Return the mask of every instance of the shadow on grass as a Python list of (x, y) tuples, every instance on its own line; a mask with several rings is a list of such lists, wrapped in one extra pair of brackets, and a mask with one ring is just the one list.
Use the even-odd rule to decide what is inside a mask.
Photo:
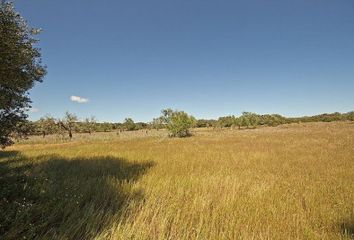
[(131, 163), (123, 159), (108, 156), (80, 159), (66, 159), (56, 155), (46, 155), (28, 159), (15, 152), (0, 152), (0, 239), (92, 239), (101, 233), (115, 221), (119, 220), (130, 201), (141, 201), (143, 197), (142, 191), (132, 190), (132, 183), (153, 166), (153, 162)]
[(14, 157), (19, 155), (19, 152), (17, 151), (1, 151), (0, 149), (0, 160)]
[(352, 215), (352, 217), (346, 221), (344, 222), (340, 225), (342, 233), (346, 236), (347, 236), (351, 239), (354, 239), (354, 215)]

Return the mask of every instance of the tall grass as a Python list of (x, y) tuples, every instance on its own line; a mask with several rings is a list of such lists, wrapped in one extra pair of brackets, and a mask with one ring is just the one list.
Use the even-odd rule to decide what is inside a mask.
[(0, 236), (5, 239), (35, 238), (54, 239), (352, 239), (354, 232), (354, 123), (311, 123), (300, 125), (291, 125), (251, 130), (205, 130), (195, 132), (193, 137), (182, 139), (171, 139), (160, 136), (112, 136), (108, 138), (97, 136), (88, 141), (82, 138), (69, 142), (47, 142), (31, 140), (29, 144), (18, 144), (0, 154)]

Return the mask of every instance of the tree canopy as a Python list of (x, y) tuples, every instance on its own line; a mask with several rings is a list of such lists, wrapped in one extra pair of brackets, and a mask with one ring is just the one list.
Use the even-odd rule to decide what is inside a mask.
[(41, 82), (46, 73), (46, 69), (42, 64), (40, 50), (34, 46), (39, 41), (33, 37), (40, 32), (38, 29), (30, 28), (22, 17), (14, 9), (12, 4), (7, 3), (0, 5), (0, 94), (0, 146), (4, 147), (12, 144), (11, 136), (17, 132), (25, 133), (25, 128), (21, 127), (25, 122), (27, 116), (26, 112), (30, 107), (31, 101), (27, 92), (34, 86), (35, 82)]
[(196, 120), (194, 117), (189, 115), (183, 111), (174, 111), (171, 109), (164, 109), (163, 111), (162, 109), (162, 114), (161, 119), (163, 119), (166, 125), (168, 130), (171, 137), (185, 137), (190, 136), (190, 132), (189, 129), (195, 124)]

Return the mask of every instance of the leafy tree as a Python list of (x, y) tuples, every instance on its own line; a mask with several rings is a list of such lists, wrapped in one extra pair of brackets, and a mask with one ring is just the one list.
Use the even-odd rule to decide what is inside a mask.
[(135, 130), (138, 130), (147, 129), (149, 125), (146, 123), (142, 122), (139, 122), (135, 123)]
[(226, 127), (230, 127), (233, 126), (235, 117), (233, 116), (228, 116), (224, 117), (220, 117), (218, 120), (218, 126), (222, 128)]
[(19, 122), (16, 127), (16, 130), (11, 133), (11, 138), (18, 140), (21, 139), (26, 138), (29, 136), (27, 135), (33, 134), (35, 130), (35, 126), (31, 121), (25, 120), (20, 122)]
[(136, 125), (133, 120), (134, 119), (129, 118), (126, 118), (123, 124), (124, 129), (128, 131), (131, 131), (136, 130)]
[(162, 117), (158, 117), (160, 118), (154, 118), (152, 122), (150, 124), (151, 128), (158, 130), (163, 128), (164, 126), (164, 118)]
[(162, 119), (164, 119), (164, 121), (170, 134), (169, 133), (170, 137), (186, 137), (191, 135), (189, 129), (195, 125), (196, 119), (192, 116), (190, 116), (186, 113), (182, 111), (174, 111), (170, 109), (164, 109), (166, 110), (162, 110)]
[(49, 116), (45, 116), (45, 117), (40, 118), (36, 123), (37, 130), (42, 133), (43, 138), (48, 134), (52, 134), (58, 131), (58, 127), (56, 123), (55, 119)]
[(93, 116), (89, 117), (91, 118), (85, 118), (83, 126), (85, 132), (89, 133), (90, 134), (95, 130), (96, 122), (96, 118)]
[[(92, 133), (93, 131), (100, 132), (108, 132), (113, 130), (119, 128), (121, 124), (105, 122), (101, 123), (96, 122), (92, 122), (92, 119), (90, 120), (92, 123)], [(88, 132), (87, 127), (83, 126), (83, 128), (82, 128), (84, 132)], [(85, 125), (86, 123), (84, 122), (81, 124)]]
[(278, 126), (278, 125), (287, 123), (287, 119), (284, 117), (278, 114), (267, 114), (263, 115), (258, 115), (259, 120), (258, 123), (260, 125), (274, 126)]
[(75, 129), (76, 128), (78, 119), (76, 115), (68, 112), (66, 112), (64, 118), (61, 120), (59, 120), (59, 124), (64, 130), (68, 132), (69, 137), (71, 140), (73, 136), (72, 134)]
[(328, 113), (312, 116), (308, 116), (293, 118), (287, 118), (286, 121), (289, 122), (298, 122), (296, 123), (303, 122), (324, 122), (341, 121), (350, 120), (352, 112), (342, 114), (337, 112), (333, 113)]
[(233, 122), (233, 126), (237, 126), (240, 131), (242, 124), (242, 119), (239, 117), (234, 117)]
[(118, 130), (116, 129), (120, 130), (122, 125), (122, 123), (113, 123), (112, 126), (112, 130)]
[(217, 121), (215, 120), (202, 119), (198, 119), (196, 122), (196, 126), (197, 128), (212, 127), (216, 125)]
[(259, 115), (255, 114), (256, 113), (247, 112), (243, 112), (241, 118), (240, 116), (240, 120), (243, 127), (244, 126), (248, 128), (255, 128), (259, 123)]
[(35, 82), (41, 82), (46, 72), (45, 68), (41, 63), (41, 57), (40, 50), (33, 46), (39, 41), (34, 38), (34, 35), (38, 34), (40, 30), (30, 28), (22, 17), (14, 11), (13, 5), (9, 3), (0, 4), (0, 95), (0, 146), (4, 147), (12, 144), (11, 134), (16, 133), (20, 135), (27, 135), (26, 129), (18, 126), (24, 124), (27, 117), (26, 109), (30, 108), (30, 99), (27, 92), (34, 86)]
[(105, 122), (103, 123), (101, 123), (101, 128), (103, 132), (107, 132), (111, 131), (113, 127), (111, 123)]
[(350, 112), (349, 112), (345, 114), (346, 120), (353, 121), (354, 121), (354, 111)]

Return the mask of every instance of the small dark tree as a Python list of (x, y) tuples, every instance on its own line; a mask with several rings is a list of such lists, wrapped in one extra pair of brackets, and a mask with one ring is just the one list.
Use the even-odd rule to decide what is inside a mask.
[(133, 120), (134, 119), (128, 118), (126, 118), (123, 124), (124, 129), (127, 131), (131, 131), (136, 130), (136, 125)]
[(34, 86), (35, 82), (40, 82), (45, 74), (45, 69), (41, 64), (41, 55), (39, 49), (33, 46), (38, 41), (32, 37), (40, 32), (28, 26), (23, 18), (19, 14), (14, 11), (12, 3), (4, 3), (0, 5), (0, 146), (4, 147), (12, 144), (11, 135), (15, 132), (21, 135), (26, 135), (26, 129), (18, 126), (24, 124), (27, 117), (26, 109), (30, 108), (30, 99), (27, 92)]

